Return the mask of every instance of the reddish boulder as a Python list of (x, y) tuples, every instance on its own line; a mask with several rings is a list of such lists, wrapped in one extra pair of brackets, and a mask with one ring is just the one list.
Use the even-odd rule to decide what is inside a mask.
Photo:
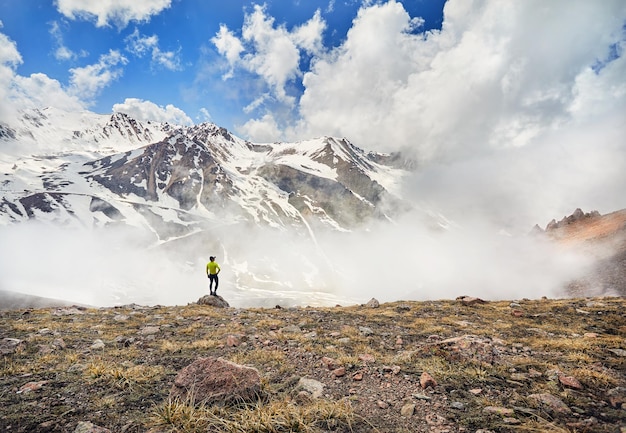
[(222, 358), (200, 358), (181, 370), (175, 379), (170, 392), (170, 398), (175, 399), (190, 400), (194, 403), (205, 403), (209, 404), (220, 403), (228, 403), (232, 401), (253, 401), (258, 397), (260, 390), (260, 376), (258, 371), (254, 368), (236, 364)]

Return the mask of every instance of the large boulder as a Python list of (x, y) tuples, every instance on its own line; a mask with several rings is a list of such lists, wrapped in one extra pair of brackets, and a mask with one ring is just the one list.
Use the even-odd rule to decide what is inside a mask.
[(254, 368), (237, 364), (222, 358), (207, 357), (209, 358), (200, 358), (181, 370), (176, 377), (170, 392), (170, 398), (189, 401), (195, 404), (205, 403), (210, 404), (225, 404), (237, 401), (253, 401), (257, 399), (261, 388), (259, 372)]
[(229, 308), (230, 306), (225, 299), (218, 295), (205, 295), (197, 301), (197, 305), (207, 305), (219, 308)]

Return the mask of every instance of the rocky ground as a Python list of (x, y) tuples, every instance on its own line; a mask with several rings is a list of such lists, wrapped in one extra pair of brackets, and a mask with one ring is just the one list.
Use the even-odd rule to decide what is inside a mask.
[[(328, 308), (233, 309), (195, 303), (181, 307), (137, 306), (95, 309), (67, 306), (51, 308), (0, 311), (0, 432), (249, 432), (485, 432), (626, 432), (626, 301), (621, 297), (487, 302), (463, 296), (455, 300), (378, 304), (375, 300), (363, 305)], [(199, 361), (210, 367), (208, 372), (197, 365), (191, 377), (207, 376), (216, 387), (229, 385), (228, 391), (207, 396), (201, 387), (171, 394), (175, 382), (182, 384), (185, 368)], [(253, 367), (236, 381), (217, 366)], [(248, 386), (244, 377), (259, 377), (251, 382), (254, 392), (245, 395), (236, 386)]]

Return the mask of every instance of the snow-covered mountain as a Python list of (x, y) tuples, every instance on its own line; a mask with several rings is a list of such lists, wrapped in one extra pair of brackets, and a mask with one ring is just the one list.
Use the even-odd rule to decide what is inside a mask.
[[(304, 245), (315, 250), (322, 263), (324, 254), (317, 246), (316, 238), (320, 233), (348, 231), (366, 226), (370, 221), (390, 219), (406, 208), (398, 193), (399, 184), (406, 172), (398, 156), (367, 153), (343, 138), (324, 137), (293, 143), (252, 143), (238, 138), (225, 129), (209, 123), (188, 127), (152, 122), (140, 122), (124, 114), (100, 115), (88, 112), (72, 113), (49, 108), (25, 112), (16, 124), (0, 125), (0, 170), (0, 225), (7, 226), (28, 222), (42, 223), (50, 227), (81, 228), (104, 230), (117, 227), (147, 234), (142, 247), (177, 251), (177, 256), (195, 267), (208, 244), (226, 254), (239, 251), (230, 261), (230, 269), (237, 269), (237, 287), (252, 289), (270, 285), (287, 285), (292, 289), (322, 270), (310, 253), (301, 250)], [(262, 258), (263, 268), (258, 270), (242, 252), (251, 239), (226, 247), (225, 232), (253, 233), (254, 228), (263, 229), (263, 234), (292, 250), (294, 269), (304, 263), (307, 270), (287, 279), (274, 277), (268, 270), (278, 267), (270, 258)], [(180, 248), (194, 252), (180, 255)]]
[(321, 227), (347, 231), (371, 218), (388, 218), (402, 205), (394, 190), (403, 174), (402, 170), (388, 163), (392, 158), (364, 152), (345, 139), (326, 137), (295, 143), (254, 144), (235, 137), (223, 128), (207, 123), (191, 127), (139, 122), (123, 114), (108, 116), (84, 113), (75, 116), (49, 109), (25, 113), (18, 128), (3, 125), (2, 140), (6, 146), (21, 150), (33, 148), (34, 153), (2, 161), (0, 224), (6, 224), (33, 219), (57, 223), (96, 226), (123, 224), (151, 227), (161, 241), (200, 229), (203, 223), (214, 221), (246, 221), (278, 228), (294, 227), (307, 231)]

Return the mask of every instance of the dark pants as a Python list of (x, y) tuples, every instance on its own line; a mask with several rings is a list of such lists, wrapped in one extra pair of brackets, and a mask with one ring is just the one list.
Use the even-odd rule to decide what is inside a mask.
[[(219, 282), (218, 275), (216, 274), (209, 274), (209, 282), (210, 294), (216, 294)], [(213, 283), (215, 283), (215, 290), (212, 289)]]

